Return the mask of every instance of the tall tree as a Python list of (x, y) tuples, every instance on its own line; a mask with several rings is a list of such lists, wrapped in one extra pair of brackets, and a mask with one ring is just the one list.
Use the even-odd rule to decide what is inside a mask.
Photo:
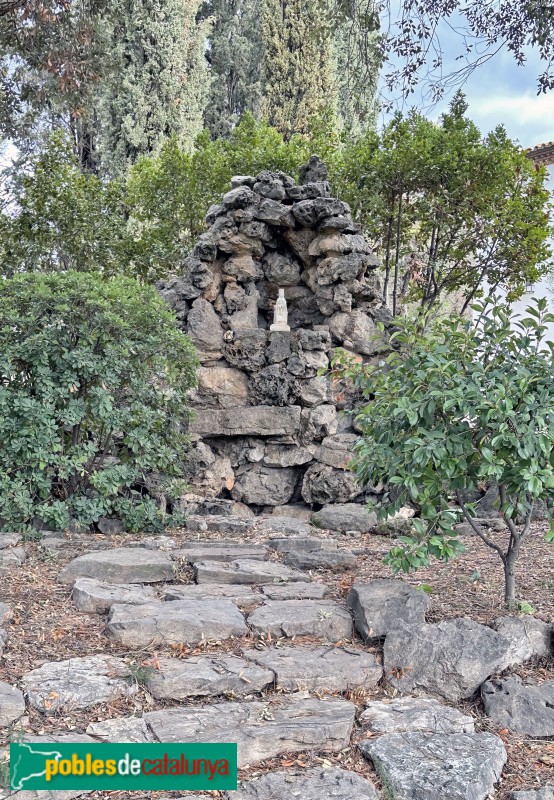
[(212, 80), (204, 117), (205, 123), (213, 137), (229, 135), (242, 115), (248, 111), (259, 117), (261, 97), (260, 59), (263, 45), (261, 28), (262, 0), (206, 0), (201, 11), (201, 18), (213, 20), (206, 55)]
[(263, 69), (264, 93), (261, 116), (288, 138), (295, 133), (305, 134), (309, 132), (311, 122), (314, 118), (336, 113), (337, 103), (333, 39), (330, 31), (315, 24), (319, 11), (319, 0), (265, 0), (262, 29), (264, 38)]
[(63, 127), (74, 142), (75, 152), (84, 168), (94, 169), (96, 165), (94, 155), (93, 96), (96, 86), (107, 66), (106, 45), (102, 35), (102, 18), (106, 11), (106, 0), (66, 0), (56, 3), (45, 0), (24, 0), (0, 18), (0, 133), (15, 142), (22, 153), (33, 150), (42, 143), (42, 133), (50, 133), (54, 128)]
[(112, 15), (108, 35), (112, 61), (109, 79), (103, 83), (99, 101), (101, 159), (105, 169), (112, 174), (120, 173), (142, 154), (156, 152), (166, 138), (174, 134), (183, 147), (191, 147), (202, 126), (202, 118), (209, 82), (204, 51), (209, 22), (196, 23), (200, 0), (124, 0), (120, 15)]
[(327, 30), (333, 38), (336, 57), (335, 78), (338, 95), (338, 112), (342, 124), (350, 133), (359, 134), (375, 122), (377, 110), (376, 97), (380, 66), (382, 61), (381, 40), (379, 32), (379, 18), (376, 5), (377, 0), (318, 0), (318, 24), (320, 29)]

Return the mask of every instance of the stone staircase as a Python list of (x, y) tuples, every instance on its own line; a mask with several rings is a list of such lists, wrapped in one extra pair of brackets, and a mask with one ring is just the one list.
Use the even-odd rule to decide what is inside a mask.
[[(258, 521), (259, 542), (208, 538), (219, 521), (207, 516), (204, 531), (190, 530), (182, 542), (170, 537), (146, 537), (129, 546), (87, 551), (74, 557), (58, 571), (58, 581), (69, 588), (76, 611), (105, 616), (104, 641), (120, 651), (47, 662), (23, 675), (18, 685), (0, 684), (0, 728), (6, 741), (26, 712), (33, 711), (47, 720), (58, 719), (67, 710), (90, 712), (91, 721), (76, 733), (27, 737), (35, 741), (180, 742), (237, 742), (241, 782), (238, 791), (220, 795), (230, 800), (283, 800), (287, 798), (350, 800), (373, 798), (396, 800), (487, 800), (497, 788), (508, 755), (502, 740), (454, 705), (483, 687), (484, 705), (493, 723), (524, 729), (530, 718), (541, 722), (539, 736), (554, 736), (554, 684), (550, 680), (531, 688), (512, 678), (486, 679), (533, 656), (550, 653), (552, 626), (538, 620), (509, 617), (492, 628), (463, 618), (435, 624), (425, 622), (431, 601), (424, 592), (395, 579), (355, 583), (344, 598), (318, 578), (354, 568), (357, 557), (342, 542), (292, 519)], [(109, 708), (146, 690), (151, 706), (134, 714), (112, 715)], [(0, 564), (22, 564), (20, 537), (14, 536), (0, 552)], [(0, 639), (10, 645), (10, 608), (0, 607), (5, 632)], [(18, 800), (34, 800), (38, 793), (17, 792)], [(203, 652), (191, 654), (185, 648), (206, 646)], [(71, 800), (79, 792), (64, 792), (61, 800)], [(185, 794), (199, 798), (213, 795)]]

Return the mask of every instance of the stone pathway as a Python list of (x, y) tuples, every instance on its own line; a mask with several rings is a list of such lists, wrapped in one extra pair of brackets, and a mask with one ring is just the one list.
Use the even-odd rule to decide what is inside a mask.
[[(254, 767), (254, 774), (244, 773), (237, 792), (222, 794), (226, 800), (478, 800), (493, 798), (507, 758), (502, 739), (493, 733), (503, 727), (532, 736), (554, 736), (554, 682), (526, 683), (516, 676), (499, 675), (509, 667), (551, 652), (552, 626), (537, 619), (500, 617), (491, 628), (463, 618), (433, 625), (425, 621), (432, 599), (398, 579), (357, 582), (340, 596), (318, 578), (317, 568), (355, 574), (356, 557), (326, 533), (321, 535), (304, 521), (286, 517), (266, 519), (261, 526), (267, 539), (263, 544), (199, 538), (203, 531), (230, 531), (222, 524), (252, 522), (217, 514), (193, 518), (196, 541), (178, 542), (169, 537), (146, 537), (134, 545), (79, 554), (59, 570), (59, 582), (71, 589), (70, 603), (96, 620), (105, 615), (104, 641), (115, 643), (117, 655), (98, 654), (42, 663), (22, 676), (16, 685), (0, 683), (0, 730), (7, 731), (30, 710), (47, 721), (80, 711), (89, 714), (88, 722), (72, 736), (79, 741), (150, 742), (237, 741), (241, 769)], [(493, 732), (482, 732), (475, 719), (450, 704), (480, 692)], [(356, 525), (356, 510), (347, 507), (321, 510), (319, 519), (336, 516), (343, 528)], [(0, 603), (0, 644), (9, 647), (11, 608)], [(554, 800), (551, 787), (514, 794), (514, 800)], [(133, 704), (145, 691), (150, 701), (134, 714), (110, 711), (124, 701)], [(0, 554), (20, 549), (20, 539), (0, 534)], [(50, 800), (69, 800), (79, 794), (67, 792)], [(268, 760), (280, 758), (279, 766), (263, 767)], [(315, 755), (324, 768), (308, 760)], [(55, 736), (34, 737), (52, 742)]]

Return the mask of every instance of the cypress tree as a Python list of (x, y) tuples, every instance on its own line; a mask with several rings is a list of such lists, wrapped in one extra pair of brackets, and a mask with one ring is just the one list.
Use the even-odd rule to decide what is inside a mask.
[(250, 112), (257, 118), (260, 112), (261, 88), (260, 62), (263, 45), (261, 26), (262, 9), (260, 0), (207, 0), (202, 9), (201, 18), (213, 20), (206, 53), (211, 79), (209, 96), (204, 116), (204, 120), (213, 137), (228, 136), (243, 113)]
[(313, 119), (336, 111), (337, 99), (337, 88), (335, 74), (335, 64), (332, 32), (317, 27), (315, 22), (318, 18), (319, 6), (317, 0), (265, 0), (263, 19), (264, 48), (263, 63), (264, 97), (262, 107), (262, 115), (267, 122), (275, 127), (288, 139), (293, 133), (308, 134)]
[(157, 151), (167, 137), (175, 135), (183, 148), (191, 147), (202, 126), (202, 117), (206, 101), (209, 81), (204, 50), (209, 21), (195, 22), (201, 0), (125, 0), (119, 14), (112, 14), (108, 23), (112, 58), (110, 77), (102, 83), (98, 101), (101, 161), (104, 171), (113, 175), (123, 171), (141, 155)]
[(343, 126), (351, 133), (359, 134), (375, 123), (377, 108), (376, 97), (381, 57), (379, 51), (379, 19), (374, 3), (370, 0), (345, 0), (341, 3), (333, 5), (334, 13), (330, 20), (334, 33), (334, 40), (336, 56), (336, 76), (338, 96), (338, 111)]

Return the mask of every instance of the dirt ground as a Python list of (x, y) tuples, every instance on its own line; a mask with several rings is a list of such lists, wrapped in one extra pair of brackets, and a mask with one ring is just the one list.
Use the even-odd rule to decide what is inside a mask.
[[(104, 636), (106, 617), (79, 612), (71, 602), (69, 589), (56, 582), (57, 573), (71, 558), (87, 550), (124, 546), (138, 536), (104, 536), (91, 534), (67, 539), (60, 553), (46, 553), (37, 542), (25, 542), (28, 558), (21, 568), (11, 570), (3, 575), (0, 600), (9, 604), (14, 611), (14, 620), (8, 625), (9, 641), (0, 665), (0, 680), (16, 685), (22, 675), (46, 662), (109, 652), (136, 664), (155, 667), (156, 657), (163, 655), (184, 656), (201, 652), (239, 651), (243, 645), (265, 647), (269, 643), (258, 637), (222, 643), (207, 641), (203, 647), (190, 648), (185, 646), (130, 651)], [(429, 623), (463, 615), (486, 624), (507, 613), (503, 600), (503, 576), (498, 556), (476, 537), (465, 536), (466, 552), (451, 563), (436, 563), (402, 579), (414, 585), (425, 585), (432, 599)], [(495, 800), (507, 800), (513, 790), (538, 788), (554, 781), (554, 739), (535, 739), (514, 735), (505, 729), (500, 730), (484, 715), (481, 700), (477, 697), (458, 704), (459, 709), (475, 717), (477, 731), (489, 731), (502, 738), (509, 755), (501, 785), (494, 796)], [(536, 523), (518, 565), (518, 597), (534, 607), (536, 617), (548, 621), (554, 620), (554, 547), (544, 542), (545, 525)], [(15, 726), (10, 736), (15, 740), (22, 734), (83, 732), (92, 721), (133, 714), (164, 706), (141, 687), (135, 695), (111, 705), (46, 717), (32, 709)], [(339, 547), (354, 550), (358, 556), (356, 569), (341, 573), (313, 571), (313, 579), (330, 585), (334, 598), (344, 598), (354, 580), (391, 576), (391, 570), (383, 564), (383, 558), (393, 543), (392, 538), (367, 534), (357, 539), (339, 538)], [(372, 765), (360, 756), (356, 744), (368, 734), (358, 725), (355, 729), (351, 747), (338, 754), (307, 753), (264, 762), (240, 773), (239, 777), (249, 777), (277, 769), (334, 764), (363, 774), (380, 786)], [(553, 659), (536, 659), (510, 672), (538, 682), (554, 678)], [(393, 696), (394, 692), (386, 683), (371, 693), (345, 694), (363, 710), (365, 699), (380, 699)], [(231, 538), (223, 534), (200, 534), (180, 529), (168, 532), (177, 542)], [(146, 794), (105, 792), (90, 795), (95, 798), (141, 798)], [(183, 583), (192, 583), (192, 569), (183, 566), (177, 579)], [(254, 533), (244, 537), (233, 537), (233, 541), (262, 541), (270, 537)], [(149, 797), (173, 796), (166, 791)], [(307, 643), (307, 639), (297, 639), (296, 644)], [(216, 791), (205, 796), (219, 797)]]

